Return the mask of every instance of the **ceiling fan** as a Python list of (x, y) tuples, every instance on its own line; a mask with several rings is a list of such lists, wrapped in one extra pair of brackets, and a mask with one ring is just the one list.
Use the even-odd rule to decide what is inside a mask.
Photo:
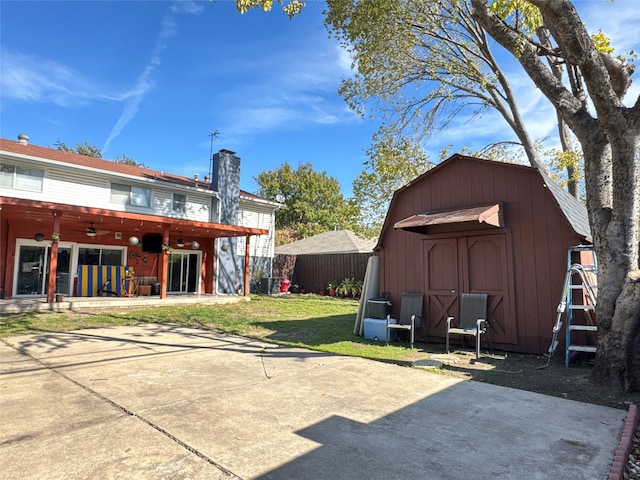
[(97, 230), (94, 226), (93, 222), (90, 222), (90, 226), (85, 229), (84, 231), (88, 237), (92, 237), (105, 235), (109, 233), (111, 233), (107, 230)]

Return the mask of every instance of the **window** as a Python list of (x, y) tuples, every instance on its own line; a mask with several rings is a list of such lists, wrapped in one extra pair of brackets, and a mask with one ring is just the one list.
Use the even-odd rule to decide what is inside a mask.
[(78, 253), (78, 265), (101, 265), (118, 266), (123, 265), (123, 249), (107, 249), (95, 248), (79, 248)]
[(2, 164), (0, 167), (0, 186), (24, 190), (35, 191), (42, 191), (44, 171), (39, 169), (35, 169), (7, 164)]
[(173, 193), (173, 204), (172, 208), (174, 212), (183, 214), (186, 213), (186, 205), (187, 199), (186, 195)]
[(122, 205), (130, 205), (147, 207), (151, 207), (151, 190), (146, 188), (113, 183), (111, 185), (110, 202)]

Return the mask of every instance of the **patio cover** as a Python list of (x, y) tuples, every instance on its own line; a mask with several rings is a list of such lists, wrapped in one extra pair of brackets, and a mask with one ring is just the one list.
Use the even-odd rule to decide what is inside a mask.
[(493, 204), (491, 205), (424, 212), (409, 217), (399, 221), (394, 224), (394, 229), (401, 229), (412, 232), (426, 234), (429, 226), (447, 224), (472, 222), (480, 224), (485, 223), (488, 225), (496, 227), (504, 227), (502, 208), (501, 204)]

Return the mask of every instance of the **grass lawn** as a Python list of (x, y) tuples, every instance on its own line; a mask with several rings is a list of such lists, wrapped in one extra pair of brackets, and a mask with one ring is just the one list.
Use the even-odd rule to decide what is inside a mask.
[(564, 355), (556, 355), (547, 369), (539, 369), (545, 362), (544, 356), (483, 350), (481, 358), (476, 360), (472, 345), (462, 349), (454, 344), (452, 354), (444, 354), (444, 345), (440, 342), (418, 343), (412, 351), (407, 343), (395, 342), (388, 346), (383, 342), (369, 341), (353, 333), (358, 301), (313, 295), (292, 295), (278, 296), (256, 296), (249, 302), (185, 306), (155, 307), (148, 309), (116, 309), (78, 313), (39, 312), (4, 315), (0, 320), (0, 341), (7, 337), (28, 334), (42, 334), (98, 327), (152, 323), (174, 323), (224, 334), (232, 334), (284, 345), (311, 349), (335, 354), (360, 357), (410, 366), (419, 360), (432, 360), (421, 364), (432, 372), (449, 375), (581, 401), (626, 409), (629, 403), (640, 404), (640, 392), (630, 394), (599, 387), (590, 382), (592, 367), (590, 358), (572, 364), (571, 368), (564, 368)]
[(239, 335), (285, 345), (305, 348), (343, 355), (356, 356), (399, 363), (408, 363), (428, 356), (417, 349), (411, 350), (407, 344), (397, 342), (387, 347), (383, 342), (370, 341), (353, 334), (354, 325), (359, 301), (314, 295), (287, 295), (283, 296), (254, 296), (250, 302), (185, 306), (159, 307), (143, 310), (120, 309), (87, 313), (70, 313), (36, 312), (5, 315), (0, 321), (0, 338), (17, 335), (67, 331), (87, 328), (150, 323), (174, 323), (224, 333)]

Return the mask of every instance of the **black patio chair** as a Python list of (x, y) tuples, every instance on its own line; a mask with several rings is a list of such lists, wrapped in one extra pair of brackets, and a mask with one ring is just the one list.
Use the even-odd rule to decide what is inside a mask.
[(413, 349), (416, 328), (422, 328), (424, 334), (425, 342), (428, 341), (422, 318), (423, 303), (424, 297), (424, 293), (420, 292), (405, 292), (402, 294), (400, 315), (398, 319), (392, 315), (387, 315), (386, 328), (386, 344), (389, 345), (390, 331), (397, 330), (404, 330), (409, 331), (410, 339), (410, 347)]
[[(487, 308), (488, 294), (462, 293), (460, 300), (460, 315), (457, 322), (454, 317), (448, 317), (446, 323), (446, 352), (449, 353), (449, 338), (450, 334), (458, 334), (463, 341), (465, 336), (474, 336), (476, 340), (476, 358), (479, 358), (480, 354), (481, 335), (486, 333), (488, 337), (491, 346), (489, 327), (487, 319)], [(455, 322), (455, 326), (451, 325)]]

